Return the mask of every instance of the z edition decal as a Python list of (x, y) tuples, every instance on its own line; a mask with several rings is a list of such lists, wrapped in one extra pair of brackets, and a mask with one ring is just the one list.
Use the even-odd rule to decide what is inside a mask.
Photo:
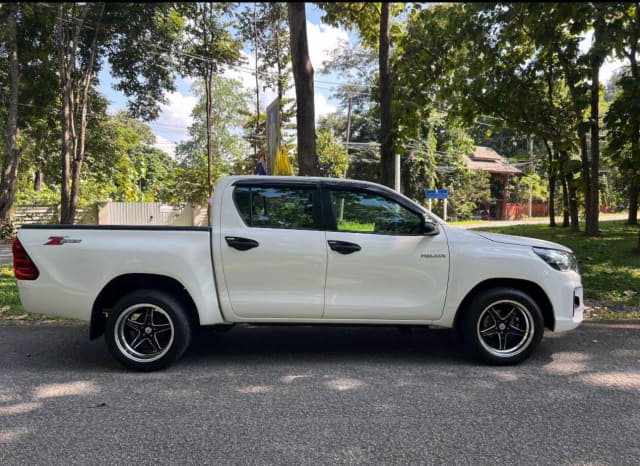
[(69, 243), (79, 243), (83, 240), (79, 239), (72, 239), (67, 236), (51, 236), (47, 239), (49, 240), (43, 244), (46, 245), (61, 245)]

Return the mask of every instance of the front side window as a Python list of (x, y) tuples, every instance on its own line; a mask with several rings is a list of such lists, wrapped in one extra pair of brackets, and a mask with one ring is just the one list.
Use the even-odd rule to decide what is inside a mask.
[(235, 188), (234, 195), (236, 206), (240, 215), (247, 226), (256, 227), (294, 229), (303, 229), (314, 228), (313, 199), (314, 188), (298, 187), (249, 187), (241, 186)]
[(362, 232), (402, 235), (420, 234), (422, 230), (422, 220), (420, 216), (410, 211), (396, 202), (383, 196), (374, 193), (363, 191), (344, 191), (331, 189), (331, 199), (336, 218), (337, 231)]

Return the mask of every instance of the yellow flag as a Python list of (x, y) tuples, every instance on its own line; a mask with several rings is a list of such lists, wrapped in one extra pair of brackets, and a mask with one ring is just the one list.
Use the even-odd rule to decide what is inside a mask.
[(287, 151), (286, 146), (281, 146), (276, 149), (276, 152), (273, 175), (278, 175), (293, 176), (293, 168), (290, 162)]

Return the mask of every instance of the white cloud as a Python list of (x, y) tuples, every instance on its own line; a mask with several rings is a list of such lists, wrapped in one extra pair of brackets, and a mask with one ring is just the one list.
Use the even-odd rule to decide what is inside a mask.
[(255, 69), (255, 55), (242, 52), (241, 53), (243, 63), (233, 68), (227, 68), (223, 74), (227, 78), (234, 79), (240, 81), (245, 89), (251, 90), (255, 90), (255, 78), (253, 72)]
[[(159, 118), (150, 124), (157, 138), (155, 146), (174, 156), (176, 143), (188, 139), (188, 127), (193, 121), (191, 113), (198, 100), (196, 97), (177, 92), (167, 93), (168, 104), (161, 106), (161, 112)], [(329, 58), (329, 53), (339, 45), (340, 41), (349, 41), (349, 34), (344, 30), (321, 24), (317, 25), (307, 22), (307, 29), (309, 48), (309, 53), (316, 75), (318, 75), (323, 61)], [(226, 70), (223, 76), (239, 80), (245, 89), (254, 92), (255, 88), (255, 78), (252, 72), (255, 66), (255, 54), (242, 52), (244, 64)], [(316, 121), (322, 116), (336, 111), (336, 107), (328, 103), (327, 97), (317, 91), (314, 97)], [(276, 92), (272, 89), (263, 90), (261, 82), (260, 89), (261, 110), (276, 97)], [(295, 88), (293, 87), (286, 92), (285, 97), (295, 99)], [(191, 77), (184, 77), (186, 84), (191, 85), (195, 80)]]
[(601, 84), (606, 84), (611, 78), (614, 73), (620, 68), (628, 64), (621, 60), (611, 58), (607, 58), (604, 63), (600, 70), (600, 74), (599, 75)]
[[(625, 65), (624, 61), (616, 59), (608, 56), (599, 72), (599, 79), (602, 84), (606, 84), (617, 69)], [(588, 53), (592, 45), (593, 37), (593, 30), (588, 30), (585, 34), (580, 43), (579, 47), (582, 54)]]
[(151, 145), (158, 149), (163, 151), (173, 158), (175, 159), (175, 153), (176, 143), (169, 140), (162, 136), (155, 134), (156, 138), (155, 143)]
[(325, 96), (317, 92), (316, 91), (314, 100), (315, 102), (315, 114), (316, 124), (319, 118), (330, 113), (333, 113), (337, 110), (335, 106), (329, 104)]
[(193, 120), (191, 113), (196, 104), (198, 99), (196, 97), (184, 95), (179, 92), (172, 92), (167, 94), (168, 104), (161, 104), (161, 113), (156, 121), (149, 123), (157, 136), (160, 132), (162, 138), (174, 143), (188, 138), (188, 127), (192, 124)]
[(315, 72), (317, 73), (321, 69), (323, 61), (327, 60), (330, 56), (329, 54), (333, 49), (337, 48), (340, 42), (349, 40), (349, 35), (345, 30), (322, 24), (315, 25), (307, 20), (307, 31), (309, 50), (309, 55)]

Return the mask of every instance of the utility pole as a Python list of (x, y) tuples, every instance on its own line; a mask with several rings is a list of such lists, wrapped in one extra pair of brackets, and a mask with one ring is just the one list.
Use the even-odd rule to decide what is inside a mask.
[(347, 121), (346, 134), (346, 142), (347, 156), (348, 154), (348, 149), (350, 138), (351, 115), (352, 113), (352, 96), (349, 96), (348, 101)]
[[(347, 120), (346, 135), (346, 143), (345, 145), (346, 155), (349, 156), (350, 128), (351, 126), (352, 102), (352, 97), (353, 96), (349, 95), (348, 102)], [(348, 170), (348, 165), (345, 171), (345, 178)]]

